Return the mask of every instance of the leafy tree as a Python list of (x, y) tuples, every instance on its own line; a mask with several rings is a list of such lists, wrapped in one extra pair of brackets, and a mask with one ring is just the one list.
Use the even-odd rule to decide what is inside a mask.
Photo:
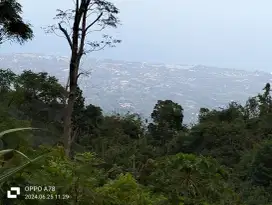
[(20, 3), (19, 4), (17, 0), (1, 0), (0, 5), (0, 44), (1, 44), (8, 40), (14, 40), (20, 43), (24, 43), (25, 41), (30, 40), (33, 38), (33, 32), (31, 28), (30, 29), (30, 24), (24, 22), (21, 16), (22, 11), (22, 7)]
[(258, 146), (257, 150), (252, 152), (251, 158), (251, 162), (247, 165), (248, 171), (248, 175), (247, 175), (252, 182), (256, 185), (260, 185), (266, 187), (272, 185), (272, 166), (271, 162), (272, 158), (271, 156), (272, 150), (272, 141), (264, 141)]
[(66, 94), (64, 89), (63, 86), (61, 86), (56, 78), (52, 76), (49, 76), (48, 73), (44, 72), (34, 73), (33, 72), (29, 70), (25, 70), (17, 79), (15, 84), (15, 88), (18, 89), (23, 89), (27, 98), (28, 99), (33, 100), (35, 99), (41, 101), (46, 104), (48, 104), (62, 102)]
[[(34, 73), (31, 71), (23, 71), (23, 73), (19, 75), (16, 75), (12, 72), (8, 70), (2, 70), (1, 80), (5, 86), (10, 88), (5, 91), (1, 92), (1, 94), (4, 98), (2, 105), (4, 109), (8, 109), (10, 115), (14, 118), (22, 120), (27, 120), (31, 122), (31, 126), (36, 127), (45, 128), (50, 130), (58, 136), (62, 128), (63, 104), (63, 100), (66, 94), (65, 89), (60, 85), (55, 77), (50, 76), (46, 73), (42, 72), (38, 73)], [(52, 136), (48, 136), (48, 133), (38, 133), (42, 136), (34, 138), (37, 144), (48, 142), (46, 143), (54, 143), (58, 138)]]
[(151, 113), (151, 117), (154, 121), (148, 125), (148, 129), (153, 138), (161, 144), (165, 144), (166, 141), (171, 139), (174, 136), (172, 135), (183, 129), (182, 123), (183, 121), (183, 108), (179, 105), (170, 100), (167, 100), (163, 101), (159, 100), (155, 106), (153, 112)]
[[(61, 129), (62, 119), (63, 114), (62, 110), (64, 106), (62, 102), (65, 97), (66, 93), (64, 88), (60, 85), (55, 77), (50, 76), (46, 73), (42, 72), (38, 73), (34, 73), (31, 71), (25, 71), (20, 75), (16, 76), (16, 79), (13, 85), (14, 89), (10, 94), (8, 105), (13, 108), (16, 112), (17, 117), (31, 121), (33, 127), (41, 127), (48, 128), (53, 131), (59, 131)], [(51, 124), (54, 123), (54, 126)]]
[(271, 148), (271, 141), (265, 141), (260, 144), (255, 146), (253, 150), (247, 150), (243, 155), (240, 162), (235, 168), (232, 174), (233, 181), (235, 185), (237, 192), (239, 192), (243, 201), (248, 205), (261, 204), (269, 204), (272, 199), (271, 193), (272, 189), (271, 182), (271, 174), (270, 163), (269, 161), (271, 157), (269, 153)]
[(200, 123), (209, 121), (213, 122), (217, 121), (222, 122), (226, 122), (228, 123), (238, 119), (244, 119), (244, 110), (243, 106), (235, 102), (231, 102), (226, 108), (222, 108), (221, 110), (210, 110), (206, 108), (201, 108), (200, 110), (199, 117), (199, 121)]
[(0, 69), (0, 91), (1, 95), (3, 93), (11, 90), (11, 86), (13, 85), (16, 78), (16, 74), (14, 73), (9, 69)]
[(260, 93), (258, 96), (259, 101), (260, 105), (260, 115), (264, 115), (268, 113), (271, 113), (272, 111), (272, 98), (270, 94), (271, 90), (270, 85), (268, 82), (263, 89), (264, 91), (265, 92), (261, 95)]
[(101, 108), (93, 105), (92, 104), (85, 106), (85, 100), (83, 96), (82, 95), (82, 91), (78, 86), (77, 93), (77, 97), (74, 106), (72, 118), (73, 134), (73, 142), (80, 144), (83, 144), (87, 148), (90, 144), (88, 141), (99, 136), (99, 128), (101, 125), (103, 121), (103, 117), (102, 110)]
[(258, 117), (260, 113), (259, 109), (259, 105), (257, 97), (252, 97), (254, 98), (249, 98), (246, 103), (245, 108), (245, 116), (249, 119), (256, 118)]
[(180, 154), (176, 154), (178, 155), (164, 157), (160, 160), (158, 160), (150, 177), (151, 183), (154, 187), (154, 191), (157, 192), (167, 193), (172, 204), (178, 204), (183, 201), (186, 204), (199, 204), (203, 202), (208, 202), (213, 203), (222, 201), (230, 199), (231, 195), (229, 195), (230, 191), (226, 186), (227, 182), (227, 172), (214, 160), (210, 158), (200, 157), (192, 155)]
[(167, 205), (166, 200), (166, 198), (162, 195), (152, 195), (147, 189), (143, 189), (130, 174), (125, 174), (127, 175), (120, 175), (117, 179), (106, 184), (102, 187), (97, 190), (102, 197), (103, 195), (103, 205), (124, 205), (131, 204), (140, 205), (144, 204), (149, 205), (165, 204)]

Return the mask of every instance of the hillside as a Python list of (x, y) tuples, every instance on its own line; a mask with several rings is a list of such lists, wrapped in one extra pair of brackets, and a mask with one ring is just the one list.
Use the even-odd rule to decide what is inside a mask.
[[(71, 127), (72, 134), (71, 155), (66, 155), (62, 136), (64, 128), (64, 122), (63, 118), (66, 92), (54, 76), (50, 76), (45, 73), (37, 73), (30, 71), (25, 71), (20, 74), (16, 74), (9, 70), (0, 69), (0, 136), (2, 164), (0, 175), (1, 186), (0, 197), (1, 204), (30, 205), (72, 204), (77, 205), (217, 205), (271, 205), (272, 171), (271, 165), (272, 155), (272, 104), (271, 87), (270, 83), (264, 83), (265, 90), (260, 90), (260, 94), (249, 99), (244, 106), (232, 102), (224, 109), (217, 111), (204, 108), (200, 110), (199, 121), (190, 127), (183, 123), (184, 114), (181, 105), (171, 100), (160, 100), (155, 104), (151, 114), (152, 122), (146, 123), (138, 116), (133, 114), (122, 115), (116, 114), (104, 115), (100, 107), (84, 104), (83, 93), (78, 87), (75, 94), (77, 98), (73, 107)], [(8, 200), (11, 183), (17, 186), (23, 191), (12, 201)], [(26, 187), (44, 187), (44, 192), (27, 192)], [(34, 128), (32, 132), (27, 131)]]
[[(87, 71), (91, 71), (91, 75), (81, 77), (81, 87), (88, 103), (90, 103), (101, 106), (105, 112), (110, 112), (114, 111), (121, 112), (130, 111), (139, 113), (147, 118), (157, 100), (170, 99), (182, 105), (185, 111), (185, 121), (188, 122), (195, 119), (200, 107), (216, 108), (220, 107), (233, 100), (244, 103), (249, 97), (257, 94), (263, 87), (265, 82), (271, 82), (272, 78), (271, 74), (263, 72), (252, 72), (240, 70), (210, 67), (199, 65), (171, 65), (107, 60), (84, 59), (82, 65), (82, 70)], [(26, 69), (30, 69), (34, 71), (45, 71), (59, 78), (63, 84), (67, 78), (68, 58), (64, 57), (40, 55), (38, 54), (11, 54), (7, 55), (0, 55), (0, 68), (10, 68), (16, 73)]]

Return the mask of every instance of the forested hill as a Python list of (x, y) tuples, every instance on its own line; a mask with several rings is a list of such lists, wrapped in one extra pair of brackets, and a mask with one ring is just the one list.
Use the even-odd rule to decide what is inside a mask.
[[(140, 113), (143, 117), (147, 118), (157, 100), (160, 99), (169, 99), (174, 101), (183, 105), (184, 109), (184, 118), (185, 122), (195, 122), (200, 107), (217, 108), (222, 107), (232, 100), (243, 103), (250, 97), (256, 95), (263, 87), (264, 82), (271, 82), (272, 78), (271, 74), (263, 72), (251, 72), (247, 71), (223, 68), (218, 68), (196, 65), (172, 65), (106, 60), (97, 60), (84, 57), (82, 63), (81, 70), (90, 75), (88, 76), (81, 75), (79, 83), (86, 98), (86, 102), (98, 105), (107, 113), (114, 111), (124, 113), (128, 111)], [(29, 69), (36, 71), (45, 71), (57, 77), (64, 85), (67, 80), (69, 58), (65, 57), (52, 56), (37, 54), (11, 54), (7, 55), (0, 55), (1, 65), (5, 68), (9, 68), (17, 73)]]
[[(200, 109), (198, 123), (191, 128), (187, 127), (183, 120), (183, 106), (170, 100), (158, 100), (150, 116), (154, 121), (145, 123), (135, 114), (104, 116), (101, 108), (90, 104), (85, 105), (81, 89), (77, 88), (77, 96), (72, 117), (72, 130), (73, 142), (71, 150), (73, 158), (67, 158), (62, 147), (61, 138), (63, 130), (63, 109), (66, 93), (65, 88), (60, 85), (56, 78), (45, 73), (37, 73), (30, 71), (25, 71), (18, 76), (11, 71), (3, 69), (0, 73), (1, 88), (0, 97), (0, 131), (17, 128), (37, 127), (43, 130), (24, 131), (19, 129), (7, 131), (2, 138), (3, 160), (1, 171), (2, 204), (11, 203), (10, 199), (6, 201), (6, 191), (12, 185), (23, 187), (27, 185), (38, 186), (45, 185), (54, 187), (46, 197), (52, 200), (38, 199), (43, 196), (41, 192), (32, 194), (33, 200), (12, 200), (12, 204), (49, 204), (137, 205), (168, 205), (209, 205), (254, 205), (258, 204), (269, 205), (272, 199), (271, 191), (272, 173), (271, 161), (272, 151), (272, 100), (270, 92), (270, 84), (266, 84), (260, 94), (248, 100), (246, 104), (242, 105), (233, 102), (226, 108), (218, 111), (205, 108)], [(32, 161), (23, 157), (22, 152), (27, 155)], [(23, 198), (26, 193), (23, 190), (19, 198)]]
[[(113, 3), (105, 0), (74, 0), (69, 10), (58, 9), (54, 24), (46, 32), (53, 33), (60, 32), (66, 41), (71, 55), (67, 61), (62, 59), (27, 56), (5, 60), (1, 56), (0, 84), (0, 205), (234, 205), (272, 205), (272, 114), (271, 75), (259, 72), (251, 73), (242, 71), (210, 69), (202, 66), (184, 67), (138, 64), (108, 61), (98, 65), (97, 73), (91, 79), (96, 79), (97, 86), (84, 87), (82, 67), (85, 54), (116, 46), (122, 41), (104, 33), (120, 25), (119, 10)], [(7, 41), (21, 44), (35, 37), (31, 25), (22, 19), (22, 5), (15, 0), (0, 0), (0, 46)], [(113, 97), (120, 104), (130, 105), (141, 102), (151, 120), (142, 119), (138, 112), (125, 114), (117, 113), (105, 115), (103, 111), (104, 106), (97, 101), (95, 105), (83, 97), (94, 99), (95, 93), (99, 93), (103, 103), (110, 103)], [(197, 122), (189, 127), (185, 120), (186, 113), (193, 107), (197, 116)], [(228, 106), (218, 109), (206, 107), (214, 102)], [(95, 31), (101, 34), (101, 39), (96, 42), (91, 34)], [(68, 75), (64, 85), (57, 78)], [(50, 41), (46, 41), (54, 51), (56, 45)], [(67, 63), (56, 68), (57, 62)], [(233, 102), (240, 99), (244, 99), (244, 103)], [(37, 15), (42, 10), (39, 6)], [(59, 76), (58, 69), (62, 72)]]

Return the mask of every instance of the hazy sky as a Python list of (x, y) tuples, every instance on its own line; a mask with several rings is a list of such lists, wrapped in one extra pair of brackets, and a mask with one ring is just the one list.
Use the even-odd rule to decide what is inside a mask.
[[(272, 71), (272, 11), (272, 0), (264, 0), (260, 1), (252, 0), (168, 0), (115, 0), (116, 4), (120, 10), (120, 18), (123, 25), (116, 29), (110, 33), (118, 37), (124, 41), (116, 48), (107, 50), (93, 54), (95, 57), (139, 61), (193, 64), (201, 64), (222, 67)], [(28, 43), (21, 47), (14, 44), (6, 44), (0, 48), (1, 52), (36, 52), (48, 54), (54, 54), (69, 55), (69, 50), (64, 39), (54, 36), (49, 36), (44, 34), (40, 27), (53, 23), (52, 17), (53, 17), (57, 8), (67, 8), (73, 4), (71, 0), (50, 0), (44, 1), (24, 0), (20, 0), (23, 6), (25, 19), (29, 20), (33, 24), (36, 37), (33, 41)]]

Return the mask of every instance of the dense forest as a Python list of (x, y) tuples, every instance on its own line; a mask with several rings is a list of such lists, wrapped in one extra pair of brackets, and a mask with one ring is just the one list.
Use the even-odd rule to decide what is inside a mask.
[[(1, 91), (0, 122), (1, 140), (1, 149), (6, 151), (2, 153), (1, 184), (3, 198), (10, 186), (42, 185), (55, 186), (56, 190), (52, 194), (62, 195), (66, 194), (70, 196), (69, 200), (56, 199), (52, 200), (27, 200), (11, 204), (71, 204), (118, 205), (137, 204), (141, 205), (178, 204), (208, 204), (230, 204), (252, 205), (259, 204), (268, 205), (272, 200), (271, 192), (272, 170), (271, 162), (272, 158), (272, 102), (269, 83), (265, 87), (263, 93), (249, 99), (244, 106), (231, 102), (228, 107), (221, 110), (210, 110), (206, 108), (200, 108), (198, 123), (190, 127), (182, 123), (183, 117), (183, 111), (182, 106), (170, 100), (158, 101), (151, 114), (152, 122), (148, 122), (142, 119), (136, 114), (129, 113), (123, 116), (117, 114), (111, 115), (103, 115), (101, 108), (93, 105), (85, 105), (81, 89), (77, 87), (77, 96), (72, 117), (72, 130), (74, 142), (71, 149), (71, 157), (66, 157), (61, 138), (63, 130), (63, 100), (66, 95), (64, 87), (59, 84), (56, 78), (45, 73), (35, 73), (31, 71), (25, 71), (17, 76), (11, 70), (3, 69), (0, 71)], [(40, 128), (36, 130), (22, 130), (18, 128)], [(10, 204), (3, 200), (2, 204)]]
[[(158, 100), (150, 116), (152, 120), (143, 119), (136, 113), (105, 115), (100, 107), (86, 103), (79, 85), (78, 80), (82, 73), (79, 70), (81, 57), (87, 53), (85, 43), (92, 47), (90, 51), (100, 50), (107, 46), (112, 47), (121, 41), (104, 35), (104, 41), (89, 43), (85, 42), (87, 31), (96, 23), (103, 28), (117, 26), (118, 20), (115, 16), (119, 11), (113, 4), (102, 0), (75, 0), (75, 9), (68, 14), (60, 9), (57, 18), (61, 22), (54, 29), (59, 29), (64, 35), (71, 49), (69, 78), (66, 86), (61, 85), (57, 79), (45, 72), (36, 73), (30, 70), (26, 70), (18, 74), (7, 68), (0, 69), (0, 155), (1, 159), (0, 178), (0, 196), (1, 204), (40, 205), (62, 204), (85, 205), (264, 205), (272, 205), (272, 101), (270, 84), (264, 81), (264, 89), (254, 97), (250, 97), (244, 105), (232, 101), (225, 108), (214, 110), (200, 108), (197, 124), (189, 125), (183, 123), (183, 106), (169, 100)], [(21, 5), (14, 0), (1, 0), (0, 5), (0, 43), (12, 40), (22, 43), (34, 37), (31, 26), (23, 22), (21, 15)], [(22, 187), (21, 192), (17, 199), (7, 199), (7, 191), (13, 186)], [(62, 23), (67, 18), (73, 22), (71, 38)], [(88, 26), (86, 20), (89, 11), (99, 14)], [(43, 186), (43, 191), (28, 191), (25, 187)]]

